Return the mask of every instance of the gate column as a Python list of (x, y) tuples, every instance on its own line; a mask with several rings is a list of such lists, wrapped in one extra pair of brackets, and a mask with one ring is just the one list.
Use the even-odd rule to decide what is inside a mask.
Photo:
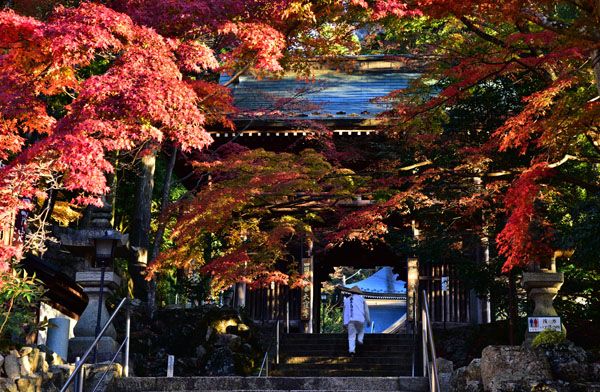
[[(414, 309), (417, 309), (418, 305), (419, 275), (419, 265), (418, 258), (414, 257), (409, 257), (407, 261), (407, 321), (410, 323), (414, 322)], [(417, 311), (417, 321), (419, 316)]]

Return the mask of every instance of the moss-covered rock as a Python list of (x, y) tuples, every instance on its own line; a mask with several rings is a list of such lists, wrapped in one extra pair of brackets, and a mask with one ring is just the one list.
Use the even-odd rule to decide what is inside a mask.
[(563, 343), (566, 339), (566, 335), (562, 331), (544, 330), (535, 337), (532, 342), (532, 347), (536, 348), (537, 347), (544, 346), (557, 345)]

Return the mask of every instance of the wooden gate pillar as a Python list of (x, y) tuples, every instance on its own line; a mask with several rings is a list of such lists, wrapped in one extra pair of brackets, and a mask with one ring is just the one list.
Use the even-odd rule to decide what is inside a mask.
[[(407, 263), (407, 286), (406, 284), (407, 292), (407, 322), (414, 322), (414, 309), (418, 309), (419, 287), (419, 265), (418, 258), (414, 257), (409, 257)], [(419, 314), (417, 311), (417, 321), (419, 318)]]
[(315, 284), (313, 264), (313, 256), (302, 258), (302, 272), (310, 282), (310, 284), (302, 288), (301, 301), (301, 309), (300, 309), (302, 324), (303, 324), (305, 333), (313, 333), (313, 314), (314, 294)]

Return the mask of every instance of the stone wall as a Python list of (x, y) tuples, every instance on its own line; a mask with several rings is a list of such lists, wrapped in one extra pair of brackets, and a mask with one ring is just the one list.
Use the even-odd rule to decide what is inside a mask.
[(570, 342), (566, 342), (556, 345), (550, 345), (534, 349), (523, 346), (489, 346), (483, 349), (481, 359), (475, 359), (467, 366), (461, 367), (452, 373), (449, 390), (457, 392), (523, 392), (535, 391), (558, 392), (600, 391), (600, 361), (594, 360), (581, 348)]
[(7, 353), (0, 353), (0, 391), (17, 392), (27, 392), (58, 391), (73, 370), (74, 366), (63, 363), (62, 358), (48, 349), (44, 346), (27, 346), (17, 350), (12, 350)]
[[(237, 311), (210, 306), (191, 309), (178, 308), (158, 310), (151, 321), (142, 309), (132, 312), (131, 329), (131, 366), (132, 374), (145, 377), (166, 375), (168, 354), (175, 356), (174, 376), (230, 375), (249, 375), (259, 366), (264, 352), (260, 329), (239, 315)], [(122, 331), (123, 320), (118, 320), (115, 324), (117, 331)], [(119, 342), (123, 337), (118, 337)]]

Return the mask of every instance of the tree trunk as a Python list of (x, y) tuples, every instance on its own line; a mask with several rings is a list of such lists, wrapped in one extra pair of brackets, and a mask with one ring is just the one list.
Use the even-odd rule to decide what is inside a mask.
[(592, 59), (591, 57), (595, 78), (596, 85), (599, 95), (600, 93), (600, 49), (595, 49), (592, 53)]
[[(168, 205), (172, 179), (172, 175), (174, 168), (178, 151), (178, 147), (173, 147), (172, 152), (166, 172), (162, 192), (160, 211), (159, 219), (159, 223), (152, 248), (150, 255), (150, 264), (154, 261), (158, 255), (160, 247), (163, 241), (163, 237), (166, 227), (166, 213)], [(148, 310), (151, 316), (152, 317), (156, 308), (156, 282), (154, 278), (149, 282), (148, 289)]]
[(151, 205), (154, 182), (154, 177), (156, 158), (156, 151), (152, 151), (143, 157), (139, 164), (139, 178), (136, 189), (134, 210), (130, 235), (131, 256), (129, 262), (129, 270), (133, 283), (133, 287), (134, 297), (140, 299), (146, 299), (147, 291), (147, 285), (144, 275), (147, 267), (150, 241), (149, 238), (151, 215)]
[(509, 307), (508, 311), (509, 333), (509, 345), (516, 345), (516, 334), (515, 327), (518, 317), (517, 307), (516, 288), (515, 275), (513, 269), (509, 273)]

